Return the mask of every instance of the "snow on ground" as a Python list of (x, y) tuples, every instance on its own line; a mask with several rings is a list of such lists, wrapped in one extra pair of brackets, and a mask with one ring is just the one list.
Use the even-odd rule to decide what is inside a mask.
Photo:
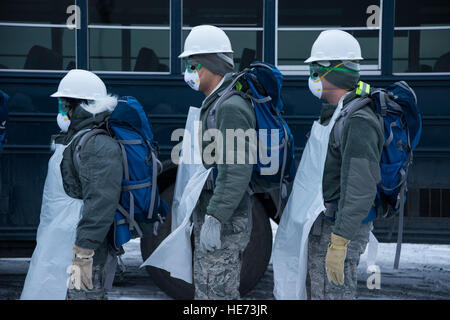
[[(380, 289), (369, 289), (367, 285), (367, 280), (375, 273), (367, 271), (367, 266), (368, 250), (362, 255), (358, 269), (358, 299), (450, 299), (450, 245), (406, 244), (402, 244), (401, 256), (398, 271), (393, 268), (396, 249), (396, 243), (379, 243), (375, 265), (379, 267), (381, 280), (380, 283)], [(278, 225), (271, 220), (272, 230), (275, 238)]]
[[(380, 243), (378, 247), (378, 257), (375, 264), (379, 266), (381, 273), (380, 289), (368, 290), (367, 285), (367, 280), (372, 274), (367, 272), (367, 252), (362, 255), (360, 264), (358, 268), (358, 299), (450, 299), (450, 245), (403, 244), (399, 270), (393, 270), (396, 243)], [(113, 300), (144, 299), (166, 300), (171, 298), (161, 291), (150, 278), (144, 268), (139, 268), (142, 262), (140, 251), (139, 240), (133, 240), (124, 246), (126, 252), (123, 257), (123, 261), (127, 268), (124, 274), (116, 278), (114, 288), (109, 294), (109, 298)], [(29, 264), (29, 259), (0, 259), (0, 299), (18, 299), (20, 294)], [(244, 299), (273, 299), (273, 269), (270, 263), (266, 273), (257, 285)], [(274, 236), (276, 231), (276, 224), (273, 224)]]

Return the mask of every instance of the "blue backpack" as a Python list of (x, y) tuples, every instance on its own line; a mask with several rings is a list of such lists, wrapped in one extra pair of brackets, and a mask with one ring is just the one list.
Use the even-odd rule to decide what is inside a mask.
[[(208, 128), (217, 128), (215, 116), (216, 110), (222, 102), (234, 95), (239, 95), (246, 99), (250, 100), (254, 108), (256, 119), (257, 149), (257, 160), (253, 167), (252, 179), (267, 181), (270, 187), (266, 190), (260, 190), (257, 192), (267, 192), (273, 189), (273, 185), (280, 189), (277, 213), (277, 217), (280, 211), (281, 200), (287, 197), (287, 184), (294, 180), (296, 172), (294, 153), (294, 139), (290, 129), (282, 115), (283, 106), (283, 102), (281, 98), (281, 92), (283, 77), (281, 73), (277, 68), (270, 64), (256, 61), (250, 65), (250, 67), (234, 75), (233, 80), (230, 85), (226, 88), (211, 110), (207, 118)], [(272, 156), (277, 156), (279, 160), (279, 164), (275, 174), (268, 175), (263, 173), (264, 169), (270, 168), (271, 164), (261, 158), (261, 153), (271, 160)], [(261, 145), (268, 145), (264, 150), (260, 150)], [(276, 142), (272, 147), (272, 140)]]
[(339, 148), (344, 125), (354, 112), (370, 104), (377, 116), (384, 133), (385, 141), (381, 156), (380, 165), (381, 181), (377, 187), (377, 194), (374, 204), (376, 218), (387, 218), (399, 215), (397, 249), (394, 266), (398, 267), (403, 228), (404, 205), (407, 191), (407, 178), (409, 166), (413, 160), (413, 150), (418, 146), (422, 130), (422, 117), (418, 108), (416, 95), (410, 86), (404, 81), (397, 82), (385, 89), (374, 89), (370, 90), (370, 86), (360, 81), (356, 92), (360, 97), (352, 100), (346, 108), (339, 115), (333, 129), (334, 141), (333, 147)]
[(159, 196), (157, 181), (158, 174), (162, 169), (162, 165), (158, 160), (156, 154), (158, 146), (154, 138), (148, 119), (142, 106), (134, 97), (126, 96), (118, 99), (118, 103), (114, 111), (106, 121), (105, 125), (91, 130), (82, 136), (76, 147), (74, 157), (76, 166), (79, 166), (79, 154), (88, 139), (97, 134), (106, 134), (112, 137), (119, 143), (122, 150), (124, 173), (120, 202), (114, 217), (114, 222), (109, 234), (110, 239), (116, 250), (131, 239), (133, 228), (141, 238), (143, 234), (137, 222), (144, 223), (153, 223), (157, 221), (163, 223), (169, 210), (167, 203)]
[(6, 126), (8, 119), (8, 106), (9, 96), (1, 90), (0, 91), (0, 150), (1, 152), (3, 142), (5, 138), (6, 134)]
[[(399, 213), (402, 208), (403, 201), (401, 199), (407, 191), (407, 179), (408, 169), (413, 159), (413, 151), (419, 142), (422, 130), (422, 119), (417, 104), (417, 98), (414, 92), (405, 81), (397, 82), (385, 89), (374, 89), (370, 90), (368, 85), (360, 81), (357, 93), (360, 97), (352, 100), (346, 108), (339, 115), (333, 128), (334, 142), (333, 148), (340, 148), (340, 140), (344, 125), (354, 112), (370, 104), (378, 117), (385, 136), (385, 140), (380, 161), (381, 182), (378, 186), (375, 206), (381, 208), (379, 217), (384, 218), (393, 216)], [(365, 86), (366, 90), (361, 89)]]

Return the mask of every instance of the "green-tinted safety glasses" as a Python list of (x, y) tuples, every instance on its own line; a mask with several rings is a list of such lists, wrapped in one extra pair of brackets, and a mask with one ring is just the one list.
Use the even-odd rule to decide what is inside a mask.
[(188, 58), (184, 60), (185, 65), (185, 69), (189, 72), (191, 73), (196, 71), (200, 69), (202, 65), (200, 63), (195, 65), (191, 63), (189, 58)]
[(70, 105), (69, 103), (66, 99), (62, 98), (58, 98), (59, 113), (61, 113), (63, 115), (67, 116), (70, 109)]
[(317, 63), (311, 63), (310, 66), (310, 75), (311, 79), (315, 80), (318, 79), (320, 74), (324, 74), (323, 75), (322, 77), (326, 75), (328, 73), (334, 70), (342, 71), (352, 73), (358, 73), (357, 71), (348, 69), (344, 67), (345, 68), (340, 68), (340, 66), (344, 64), (343, 62), (335, 66), (331, 66), (327, 67), (321, 65)]

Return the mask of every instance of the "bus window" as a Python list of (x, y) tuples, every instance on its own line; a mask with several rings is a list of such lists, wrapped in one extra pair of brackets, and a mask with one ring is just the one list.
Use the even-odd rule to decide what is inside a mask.
[(66, 1), (36, 0), (31, 7), (28, 0), (17, 0), (15, 1), (0, 1), (0, 40), (2, 44), (0, 48), (0, 69), (15, 70), (25, 69), (30, 70), (66, 70), (75, 68), (75, 30), (67, 28), (66, 22), (69, 16), (67, 12), (68, 7), (74, 4), (74, 0)]
[(90, 69), (96, 71), (131, 72), (170, 72), (170, 0), (154, 0), (150, 1), (142, 0), (114, 1), (100, 0), (89, 0), (89, 39)]
[(415, 1), (407, 0), (396, 0), (396, 22), (394, 40), (393, 72), (398, 73), (450, 72), (450, 3), (446, 0)]
[(361, 62), (361, 70), (380, 70), (380, 64), (379, 47), (381, 14), (379, 9), (380, 1), (366, 0), (358, 1), (342, 0), (344, 1), (324, 0), (319, 3), (298, 1), (278, 0), (277, 44), (276, 51), (278, 68), (287, 73), (308, 74), (308, 67), (303, 63), (309, 56), (312, 45), (321, 31), (331, 28), (345, 30), (357, 38), (361, 46), (362, 54), (364, 58)]
[(210, 24), (222, 28), (230, 39), (234, 53), (235, 71), (241, 70), (246, 67), (255, 60), (262, 60), (263, 26), (263, 0), (249, 0), (245, 1), (239, 0), (218, 1), (200, 0), (183, 0), (183, 40), (185, 40), (191, 29), (195, 26), (205, 24)]

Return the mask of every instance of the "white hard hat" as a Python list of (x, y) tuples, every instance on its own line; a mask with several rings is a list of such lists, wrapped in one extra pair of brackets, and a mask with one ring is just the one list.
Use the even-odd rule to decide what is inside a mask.
[(230, 40), (223, 30), (217, 27), (210, 25), (201, 25), (193, 28), (187, 37), (184, 46), (184, 51), (177, 57), (182, 58), (197, 54), (218, 53), (233, 53)]
[(318, 61), (345, 60), (363, 60), (359, 43), (351, 34), (341, 30), (327, 30), (320, 33), (320, 34), (314, 43), (311, 50), (311, 56), (304, 63), (310, 63)]
[(91, 100), (95, 100), (102, 99), (107, 96), (107, 92), (106, 87), (102, 80), (96, 75), (92, 72), (80, 69), (74, 69), (69, 71), (65, 77), (60, 81), (57, 92), (53, 93), (50, 97), (61, 97), (70, 98)]

